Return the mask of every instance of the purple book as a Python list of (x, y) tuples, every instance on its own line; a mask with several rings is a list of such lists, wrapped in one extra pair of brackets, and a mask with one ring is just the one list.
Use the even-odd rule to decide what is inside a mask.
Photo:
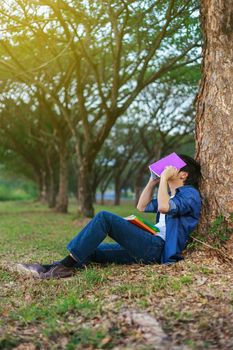
[(151, 174), (154, 179), (159, 178), (165, 167), (170, 165), (175, 167), (178, 169), (180, 169), (186, 165), (186, 163), (174, 152), (167, 156), (150, 165), (149, 168), (151, 172)]

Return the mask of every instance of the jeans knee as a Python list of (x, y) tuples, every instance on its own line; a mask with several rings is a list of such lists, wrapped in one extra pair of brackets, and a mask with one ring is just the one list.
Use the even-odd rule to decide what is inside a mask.
[(110, 215), (108, 214), (112, 214), (110, 212), (106, 211), (102, 210), (104, 211), (100, 211), (99, 214), (98, 212), (96, 216), (104, 217)]
[(100, 211), (100, 212), (96, 214), (98, 215), (96, 215), (99, 219), (107, 221), (110, 219), (113, 214), (113, 213), (106, 211)]

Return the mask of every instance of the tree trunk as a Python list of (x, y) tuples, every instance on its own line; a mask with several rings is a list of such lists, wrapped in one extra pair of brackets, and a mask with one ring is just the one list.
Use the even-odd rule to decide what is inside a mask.
[(96, 204), (97, 204), (97, 195), (96, 191), (93, 191), (93, 203)]
[(67, 213), (68, 207), (68, 173), (67, 162), (66, 151), (64, 147), (60, 152), (60, 156), (59, 173), (59, 189), (56, 207), (56, 211), (62, 213)]
[(196, 159), (200, 162), (203, 178), (200, 185), (200, 189), (204, 199), (201, 220), (199, 227), (201, 232), (206, 232), (213, 221), (222, 214), (230, 227), (230, 216), (233, 211), (233, 190), (232, 143), (233, 119), (233, 71), (232, 67), (233, 57), (233, 9), (231, 0), (214, 0), (210, 1), (206, 0), (202, 0), (202, 26), (204, 38), (204, 50), (203, 73), (202, 80), (197, 100), (196, 133)]
[(127, 198), (128, 198), (128, 188), (124, 188), (124, 197)]
[(49, 158), (47, 158), (48, 171), (47, 182), (47, 193), (48, 207), (50, 208), (54, 208), (56, 205), (56, 189), (55, 184), (54, 171), (51, 162)]
[(134, 189), (135, 193), (135, 206), (137, 206), (140, 196), (140, 195), (142, 191), (142, 185), (141, 187), (142, 179), (142, 174), (138, 174), (138, 175), (135, 180), (135, 185)]
[(105, 181), (106, 182), (100, 182), (100, 186), (101, 198), (101, 205), (104, 205), (105, 203), (105, 197), (104, 199), (105, 193), (112, 178), (111, 174)]
[(76, 197), (78, 203), (79, 201), (79, 173), (77, 172), (76, 187)]
[(104, 196), (105, 192), (106, 191), (101, 192), (101, 205), (104, 205), (105, 204), (104, 200)]
[(45, 171), (41, 170), (41, 171), (38, 178), (39, 178), (39, 198), (40, 202), (44, 204), (47, 203), (47, 196), (46, 179), (46, 175)]
[(120, 183), (120, 176), (118, 177), (117, 175), (115, 178), (114, 188), (115, 186), (114, 192), (115, 190), (114, 205), (120, 205), (121, 188)]
[(56, 193), (57, 195), (55, 187), (54, 178), (52, 177), (48, 179), (50, 180), (49, 181), (47, 187), (47, 193), (48, 207), (50, 208), (54, 208), (56, 205)]
[[(139, 200), (141, 193), (143, 189), (142, 182), (143, 182), (143, 178), (145, 171), (145, 170), (147, 167), (147, 165), (145, 164), (143, 165), (136, 170), (138, 171), (134, 173), (136, 174), (134, 186), (135, 194), (135, 205), (136, 207)], [(148, 177), (150, 176), (148, 170)], [(157, 157), (156, 159), (158, 159)]]
[(92, 166), (88, 161), (84, 159), (79, 167), (78, 172), (78, 195), (79, 203), (78, 214), (83, 216), (92, 218), (94, 215), (93, 198), (92, 181), (91, 176)]
[(97, 183), (96, 178), (93, 179), (92, 177), (92, 187), (93, 203), (96, 204), (97, 202), (97, 195), (98, 181)]
[(114, 205), (116, 206), (120, 205), (121, 200), (120, 196), (121, 198), (121, 189), (117, 189), (115, 190)]

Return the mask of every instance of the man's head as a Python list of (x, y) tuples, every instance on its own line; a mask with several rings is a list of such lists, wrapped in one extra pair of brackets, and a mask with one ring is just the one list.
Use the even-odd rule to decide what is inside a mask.
[(182, 178), (184, 181), (184, 185), (191, 185), (195, 187), (196, 188), (198, 188), (198, 184), (201, 176), (200, 166), (198, 162), (193, 159), (193, 158), (183, 154), (178, 154), (178, 155), (186, 164), (186, 166), (185, 166), (179, 170), (179, 173)]

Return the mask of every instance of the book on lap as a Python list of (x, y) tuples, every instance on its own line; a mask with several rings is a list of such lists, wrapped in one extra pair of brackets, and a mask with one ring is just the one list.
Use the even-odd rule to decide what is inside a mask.
[(174, 152), (169, 155), (165, 157), (150, 165), (149, 166), (150, 171), (153, 179), (158, 179), (165, 168), (167, 166), (173, 166), (180, 170), (180, 169), (186, 165), (186, 163)]
[(158, 234), (156, 233), (161, 231), (159, 229), (154, 225), (146, 220), (142, 218), (137, 215), (131, 215), (129, 216), (124, 218), (124, 219), (141, 228), (149, 232), (154, 235)]

